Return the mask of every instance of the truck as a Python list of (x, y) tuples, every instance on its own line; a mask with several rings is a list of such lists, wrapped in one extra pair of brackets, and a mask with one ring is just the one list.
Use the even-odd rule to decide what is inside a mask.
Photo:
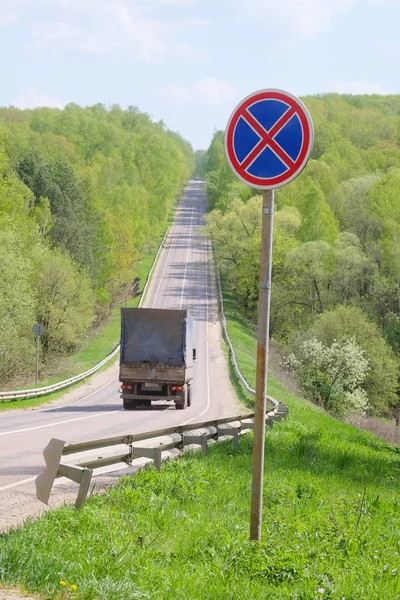
[(174, 401), (176, 410), (183, 410), (191, 405), (193, 373), (196, 356), (194, 345), (194, 323), (189, 310), (137, 308), (125, 308), (121, 309), (121, 328), (120, 351), (119, 380), (121, 384), (120, 392), (124, 409), (129, 410), (141, 407), (149, 407), (154, 400)]

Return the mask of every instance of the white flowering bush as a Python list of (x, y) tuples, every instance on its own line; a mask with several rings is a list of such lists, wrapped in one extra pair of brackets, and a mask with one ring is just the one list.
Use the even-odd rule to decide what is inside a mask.
[(365, 414), (368, 408), (368, 399), (366, 393), (362, 387), (369, 369), (368, 362), (364, 355), (364, 351), (358, 346), (354, 339), (335, 341), (329, 346), (325, 346), (315, 338), (302, 342), (296, 354), (290, 354), (284, 362), (285, 367), (293, 373), (298, 379), (302, 390), (307, 397), (327, 410), (339, 416), (343, 416), (351, 414)]

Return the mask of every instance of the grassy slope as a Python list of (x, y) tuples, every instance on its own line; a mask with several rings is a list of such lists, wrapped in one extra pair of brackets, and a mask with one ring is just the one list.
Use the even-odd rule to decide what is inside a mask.
[[(22, 530), (0, 537), (0, 581), (40, 591), (47, 597), (73, 597), (88, 600), (97, 598), (115, 600), (131, 598), (172, 599), (278, 599), (287, 600), (342, 599), (349, 600), (378, 599), (387, 600), (400, 598), (400, 504), (398, 499), (400, 467), (398, 450), (373, 437), (335, 420), (284, 391), (277, 382), (270, 381), (270, 393), (290, 407), (290, 418), (267, 432), (263, 537), (260, 545), (248, 542), (251, 453), (251, 436), (242, 437), (238, 451), (229, 442), (214, 446), (207, 458), (197, 454), (163, 466), (161, 474), (150, 468), (133, 478), (126, 478), (106, 495), (91, 498), (78, 514), (69, 506), (47, 514), (37, 522), (27, 524)], [(253, 332), (244, 323), (231, 319), (230, 334), (241, 350), (239, 357), (253, 354), (254, 348)], [(241, 366), (250, 380), (254, 361), (246, 357)], [(60, 587), (59, 580), (67, 581), (67, 587)], [(228, 303), (227, 312), (232, 315), (233, 306)], [(65, 588), (77, 584), (76, 592)]]

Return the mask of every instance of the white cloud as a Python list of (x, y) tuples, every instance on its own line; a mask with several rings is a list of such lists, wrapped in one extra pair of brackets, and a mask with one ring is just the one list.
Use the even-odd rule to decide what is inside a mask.
[(219, 106), (232, 101), (235, 95), (233, 88), (229, 84), (211, 77), (207, 77), (190, 86), (184, 87), (177, 84), (172, 84), (164, 87), (159, 90), (159, 94), (163, 97), (176, 104), (203, 104), (215, 106)]
[[(126, 1), (122, 0), (114, 2), (107, 0), (60, 0), (56, 3), (52, 0), (0, 0), (0, 26), (21, 22), (32, 32), (32, 41), (29, 46), (30, 51), (50, 51), (64, 50), (85, 53), (125, 53), (132, 58), (147, 62), (156, 61), (166, 54), (168, 46), (173, 46), (173, 33), (174, 24), (148, 15), (146, 9), (150, 3), (137, 0)], [(157, 0), (157, 4), (183, 4), (185, 0)], [(50, 18), (46, 6), (51, 6)], [(40, 7), (46, 9), (40, 11)]]
[(208, 104), (215, 105), (220, 105), (230, 101), (234, 98), (235, 93), (233, 89), (229, 84), (211, 77), (208, 77), (197, 82), (194, 87), (195, 94), (199, 94)]
[(237, 0), (237, 7), (241, 16), (253, 19), (265, 19), (266, 26), (271, 32), (277, 29), (284, 32), (286, 38), (294, 43), (307, 39), (316, 38), (329, 29), (334, 19), (348, 11), (357, 0), (282, 0), (278, 1), (274, 0)]
[(343, 94), (376, 94), (385, 95), (392, 94), (395, 92), (386, 90), (379, 84), (373, 82), (361, 81), (348, 81), (344, 82), (334, 81), (329, 81), (327, 88), (329, 92), (335, 92)]
[(59, 108), (63, 108), (66, 103), (60, 99), (58, 95), (50, 96), (43, 95), (39, 95), (38, 91), (36, 87), (31, 84), (24, 93), (16, 98), (11, 104), (16, 107), (21, 109), (41, 107)]
[(121, 25), (123, 40), (123, 44), (127, 43), (138, 57), (146, 61), (157, 59), (165, 53), (166, 47), (165, 38), (169, 28), (167, 24), (161, 22), (154, 19), (147, 18), (137, 9), (133, 7), (129, 10), (124, 4), (120, 4), (116, 9), (117, 22)]
[[(266, 27), (272, 34), (277, 33), (285, 43), (295, 44), (304, 40), (317, 38), (330, 29), (335, 20), (348, 11), (359, 0), (236, 0), (236, 9), (239, 17), (253, 21), (263, 19)], [(364, 0), (365, 3), (382, 6), (400, 6), (400, 0)]]
[(87, 53), (100, 53), (104, 51), (105, 47), (103, 41), (97, 36), (85, 31), (82, 27), (68, 22), (54, 22), (50, 24), (45, 23), (35, 23), (32, 27), (32, 31), (34, 35), (34, 41), (30, 49), (45, 51), (50, 48), (54, 49), (62, 47)]

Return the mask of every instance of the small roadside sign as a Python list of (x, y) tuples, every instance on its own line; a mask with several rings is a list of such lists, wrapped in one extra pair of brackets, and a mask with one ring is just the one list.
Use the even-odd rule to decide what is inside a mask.
[(249, 186), (261, 189), (273, 189), (287, 184), (298, 175), (305, 166), (312, 150), (314, 134), (311, 117), (307, 109), (299, 99), (287, 92), (275, 89), (266, 89), (252, 93), (241, 101), (232, 113), (227, 125), (225, 135), (225, 151), (227, 159), (236, 176)]
[(42, 324), (38, 323), (37, 323), (33, 325), (32, 329), (32, 333), (36, 336), (42, 336), (44, 333), (44, 327)]
[(36, 373), (35, 380), (36, 384), (38, 384), (39, 374), (39, 338), (43, 335), (45, 330), (44, 326), (40, 323), (35, 323), (32, 328), (32, 332), (34, 335), (36, 339)]

